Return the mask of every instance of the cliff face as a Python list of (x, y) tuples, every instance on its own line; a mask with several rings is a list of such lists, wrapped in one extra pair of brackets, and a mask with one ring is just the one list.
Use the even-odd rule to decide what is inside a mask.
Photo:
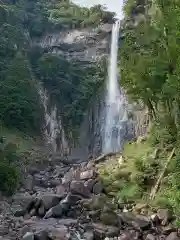
[(103, 24), (98, 27), (94, 28), (88, 28), (71, 30), (59, 32), (50, 33), (46, 33), (41, 39), (36, 40), (34, 44), (36, 44), (44, 49), (44, 51), (48, 51), (48, 52), (62, 56), (71, 61), (91, 62), (95, 62), (103, 56), (107, 56), (109, 51), (110, 36), (112, 27), (112, 24)]
[[(86, 71), (86, 67), (87, 68), (93, 64), (95, 64), (103, 58), (107, 58), (109, 53), (111, 32), (112, 24), (105, 24), (95, 28), (86, 28), (79, 30), (75, 30), (56, 33), (46, 33), (42, 38), (33, 40), (33, 47), (37, 46), (44, 50), (43, 51), (56, 56), (62, 57), (68, 61), (68, 62), (77, 64)], [(45, 123), (43, 129), (45, 138), (49, 144), (53, 145), (53, 150), (57, 152), (61, 152), (63, 156), (63, 154), (69, 154), (73, 148), (73, 156), (75, 156), (77, 151), (79, 156), (84, 156), (83, 150), (87, 154), (93, 150), (93, 149), (87, 147), (94, 144), (95, 139), (89, 140), (87, 144), (83, 141), (82, 132), (84, 133), (83, 126), (79, 128), (76, 139), (74, 137), (70, 131), (64, 131), (62, 124), (68, 124), (63, 122), (62, 115), (64, 114), (63, 110), (61, 111), (57, 108), (61, 108), (61, 102), (54, 103), (50, 100), (52, 95), (50, 89), (46, 86), (43, 91), (41, 86), (40, 97), (42, 101), (45, 112)], [(93, 119), (89, 119), (89, 123), (86, 123), (86, 127), (91, 129), (96, 136), (101, 129), (96, 124)], [(95, 114), (95, 118), (100, 119), (96, 112), (94, 112), (94, 107), (90, 106), (89, 112), (83, 113), (83, 115), (82, 121), (87, 121), (83, 119), (91, 118), (90, 113)], [(86, 103), (90, 101), (94, 98), (92, 94)], [(99, 99), (96, 103), (97, 107), (99, 107)], [(86, 134), (85, 138), (87, 138), (91, 135), (90, 134)], [(94, 130), (89, 126), (95, 125)], [(77, 150), (78, 146), (81, 149)], [(85, 108), (87, 109), (87, 104)], [(108, 66), (104, 66), (105, 68)], [(95, 131), (98, 133), (94, 133)]]
[[(2, 100), (6, 91), (8, 107), (4, 104), (0, 104), (0, 112), (6, 114), (1, 116), (5, 125), (8, 119), (9, 127), (17, 127), (20, 131), (24, 131), (28, 134), (38, 134), (40, 130), (46, 143), (52, 150), (61, 154), (69, 154), (70, 150), (78, 155), (82, 150), (88, 154), (90, 152), (96, 154), (100, 154), (103, 138), (101, 133), (104, 125), (104, 108), (105, 90), (101, 91), (107, 78), (107, 58), (110, 48), (110, 41), (112, 25), (112, 14), (106, 12), (99, 6), (89, 9), (81, 8), (71, 3), (67, 0), (62, 3), (58, 1), (48, 2), (44, 0), (28, 1), (9, 2), (4, 5), (0, 5), (0, 9), (3, 13), (0, 19), (0, 56), (3, 61), (0, 67), (0, 72), (2, 79), (6, 79), (7, 84), (3, 84), (0, 92)], [(18, 98), (17, 93), (11, 98), (9, 94), (9, 86), (17, 88)], [(124, 126), (122, 135), (124, 139), (128, 136)], [(44, 113), (42, 118), (40, 114), (42, 109)], [(22, 83), (21, 79), (29, 79)], [(11, 117), (13, 112), (15, 121)]]
[[(79, 128), (83, 118), (87, 106), (91, 98), (95, 95), (99, 88), (103, 83), (106, 73), (105, 60), (101, 61), (103, 56), (107, 56), (109, 49), (109, 39), (111, 28), (111, 24), (106, 24), (112, 21), (112, 14), (103, 10), (101, 6), (97, 6), (90, 9), (82, 8), (72, 3), (68, 0), (62, 2), (41, 0), (31, 1), (9, 1), (2, 0), (0, 6), (0, 47), (0, 68), (1, 88), (0, 93), (1, 97), (0, 108), (0, 112), (2, 123), (8, 126), (8, 128), (17, 128), (27, 134), (36, 135), (41, 131), (42, 135), (48, 146), (52, 146), (54, 151), (69, 152), (70, 147), (76, 145), (79, 134)], [(11, 96), (10, 92), (10, 88), (16, 89)], [(40, 116), (43, 109), (44, 117)], [(5, 105), (4, 99), (9, 103)]]

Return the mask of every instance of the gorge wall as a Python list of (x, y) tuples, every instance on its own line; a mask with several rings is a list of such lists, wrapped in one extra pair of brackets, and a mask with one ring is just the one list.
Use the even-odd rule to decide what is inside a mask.
[[(101, 133), (102, 127), (104, 102), (103, 102), (105, 90), (102, 90), (107, 76), (107, 58), (109, 53), (111, 32), (113, 21), (113, 14), (105, 10), (99, 5), (88, 9), (79, 7), (67, 0), (62, 2), (54, 1), (39, 0), (37, 1), (3, 1), (0, 7), (0, 53), (1, 63), (0, 68), (1, 86), (0, 95), (2, 100), (0, 106), (1, 122), (9, 128), (15, 128), (31, 136), (42, 135), (46, 143), (53, 151), (57, 152), (61, 155), (68, 154), (75, 151), (78, 155), (82, 151), (88, 154), (90, 152), (96, 155), (101, 152), (102, 138)], [(125, 138), (131, 138), (130, 135), (133, 135), (133, 130), (127, 133), (125, 124), (124, 132)], [(133, 127), (131, 121), (128, 124), (130, 130)]]
[[(63, 154), (67, 154), (74, 148), (80, 147), (81, 156), (83, 149), (87, 149), (84, 151), (88, 154), (92, 150), (89, 145), (94, 145), (92, 138), (86, 145), (84, 141), (90, 136), (86, 133), (85, 140), (82, 136), (84, 122), (81, 127), (81, 123), (84, 121), (87, 128), (92, 130), (90, 126), (94, 124), (94, 128), (93, 134), (99, 135), (101, 130), (99, 125), (97, 126), (94, 118), (90, 119), (90, 112), (95, 115), (96, 121), (98, 121), (100, 125), (100, 118), (96, 112), (94, 112), (94, 107), (89, 104), (95, 98), (96, 94), (99, 95), (99, 88), (103, 83), (106, 78), (107, 61), (109, 52), (109, 45), (110, 41), (112, 24), (104, 24), (94, 28), (90, 28), (79, 30), (73, 30), (71, 31), (47, 34), (33, 43), (33, 46), (37, 46), (42, 48), (46, 53), (46, 51), (54, 56), (62, 57), (68, 61), (85, 70), (89, 69), (96, 64), (101, 68), (101, 64), (104, 69), (100, 69), (101, 78), (98, 85), (87, 99), (87, 103), (89, 107), (89, 112), (86, 112), (87, 104), (83, 110), (87, 113), (83, 113), (78, 126), (79, 126), (77, 137), (74, 137), (71, 130), (64, 131), (62, 123), (63, 122), (62, 118), (63, 112), (57, 110), (57, 108), (61, 108), (58, 103), (53, 103), (50, 99), (51, 93), (48, 94), (49, 90), (48, 86), (43, 91), (39, 91), (42, 99), (48, 99), (45, 101), (43, 100), (43, 104), (45, 111), (45, 117), (44, 134), (46, 141), (52, 144), (54, 152), (60, 152)], [(95, 108), (99, 108), (100, 102), (104, 98), (102, 98), (97, 101), (95, 99)], [(93, 80), (98, 82), (98, 75), (96, 75)], [(87, 91), (91, 91), (88, 85), (87, 87)], [(75, 155), (74, 150), (72, 155)], [(67, 90), (71, 92), (71, 89)], [(77, 118), (76, 114), (74, 117)]]
[(57, 151), (68, 154), (70, 148), (74, 147), (78, 144), (79, 129), (89, 102), (96, 93), (103, 83), (106, 75), (106, 57), (108, 53), (109, 46), (109, 39), (111, 28), (113, 14), (104, 10), (101, 6), (96, 6), (90, 9), (82, 8), (72, 3), (68, 0), (63, 2), (42, 0), (34, 1), (23, 1), (2, 1), (0, 8), (0, 30), (1, 34), (0, 41), (0, 49), (1, 65), (0, 69), (1, 85), (1, 90), (0, 94), (2, 100), (0, 108), (2, 124), (11, 129), (15, 128), (28, 135), (35, 136), (42, 135), (48, 146), (52, 145), (53, 151)]

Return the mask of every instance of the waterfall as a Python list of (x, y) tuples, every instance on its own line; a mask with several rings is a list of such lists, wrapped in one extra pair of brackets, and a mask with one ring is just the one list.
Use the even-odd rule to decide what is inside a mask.
[(120, 22), (119, 20), (114, 23), (112, 30), (111, 45), (111, 51), (110, 55), (109, 64), (107, 84), (107, 91), (105, 99), (105, 122), (103, 139), (102, 150), (103, 153), (116, 152), (121, 151), (126, 129), (126, 123), (128, 118), (127, 116), (126, 105), (127, 103), (125, 95), (119, 85), (118, 80), (118, 68), (117, 64), (118, 60), (118, 44), (119, 36)]
[(41, 100), (42, 105), (44, 109), (44, 125), (42, 129), (46, 144), (50, 145), (51, 149), (53, 152), (57, 152), (57, 151), (61, 153), (61, 155), (68, 154), (69, 152), (68, 144), (66, 139), (64, 131), (62, 125), (61, 119), (58, 113), (56, 105), (51, 105), (49, 99), (48, 93), (47, 92), (43, 87), (39, 85), (38, 90), (39, 95)]

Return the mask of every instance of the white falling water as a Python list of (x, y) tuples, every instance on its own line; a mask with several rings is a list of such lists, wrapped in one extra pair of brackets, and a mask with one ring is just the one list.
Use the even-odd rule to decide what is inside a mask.
[(43, 133), (47, 144), (50, 145), (54, 153), (58, 151), (62, 153), (62, 156), (65, 152), (66, 153), (69, 151), (68, 146), (68, 144), (66, 140), (64, 130), (63, 131), (61, 120), (59, 116), (58, 117), (57, 109), (56, 105), (52, 106), (51, 105), (49, 110), (48, 111), (49, 100), (47, 91), (40, 86), (38, 90), (41, 101), (44, 108), (44, 117), (45, 123), (43, 127)]
[(127, 119), (126, 102), (126, 100), (125, 96), (120, 89), (118, 81), (118, 68), (117, 64), (118, 56), (118, 44), (120, 24), (120, 23), (119, 19), (113, 26), (112, 33), (111, 46), (111, 50), (109, 64), (109, 71), (107, 84), (106, 109), (105, 123), (105, 127), (104, 131), (105, 131), (103, 144), (102, 149), (103, 153), (116, 152), (120, 151), (122, 147), (123, 137), (123, 132), (125, 128), (125, 124)]

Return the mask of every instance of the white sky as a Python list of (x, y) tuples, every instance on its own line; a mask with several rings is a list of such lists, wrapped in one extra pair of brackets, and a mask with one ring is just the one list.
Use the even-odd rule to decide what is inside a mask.
[(101, 4), (102, 5), (106, 5), (108, 9), (109, 10), (117, 13), (117, 14), (121, 19), (122, 17), (122, 10), (123, 0), (74, 0), (72, 1), (76, 3), (77, 4), (78, 4), (89, 7), (93, 5)]

